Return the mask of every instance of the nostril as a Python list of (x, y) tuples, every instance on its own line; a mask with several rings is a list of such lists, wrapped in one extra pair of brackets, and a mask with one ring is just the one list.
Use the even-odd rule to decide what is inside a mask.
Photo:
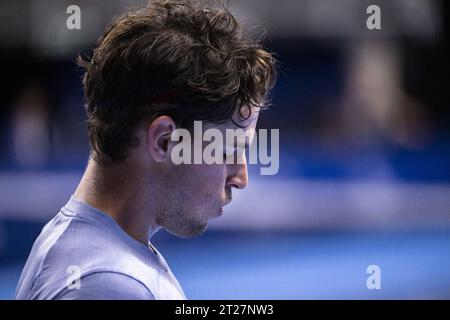
[(232, 188), (241, 189), (242, 189), (242, 185), (238, 183), (234, 182), (235, 183), (229, 183), (227, 184), (230, 189)]

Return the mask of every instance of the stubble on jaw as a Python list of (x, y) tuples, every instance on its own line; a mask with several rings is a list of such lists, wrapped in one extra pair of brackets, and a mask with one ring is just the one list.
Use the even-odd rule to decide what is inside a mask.
[(160, 208), (157, 213), (155, 219), (157, 225), (174, 235), (183, 238), (191, 238), (200, 235), (206, 231), (208, 223), (207, 218), (202, 218), (195, 212), (190, 212), (188, 209), (189, 205), (186, 204), (184, 199), (188, 197), (182, 195), (184, 188), (189, 188), (189, 183), (182, 187), (179, 182), (187, 180), (187, 175), (185, 171), (187, 168), (183, 166), (174, 166), (171, 173), (164, 179), (160, 179), (161, 196), (158, 198), (159, 203), (158, 208)]

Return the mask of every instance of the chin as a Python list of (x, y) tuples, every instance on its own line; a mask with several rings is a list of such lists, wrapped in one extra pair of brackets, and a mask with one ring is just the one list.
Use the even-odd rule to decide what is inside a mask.
[(187, 222), (184, 224), (179, 228), (165, 228), (165, 230), (174, 235), (181, 238), (191, 238), (196, 237), (201, 235), (207, 230), (208, 224), (208, 223), (206, 219), (201, 221), (194, 221), (196, 222), (191, 221)]

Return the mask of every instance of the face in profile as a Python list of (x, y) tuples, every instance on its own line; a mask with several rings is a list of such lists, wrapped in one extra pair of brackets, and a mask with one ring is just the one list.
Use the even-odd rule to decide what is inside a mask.
[[(245, 189), (248, 182), (247, 161), (245, 152), (237, 152), (237, 142), (227, 144), (224, 137), (224, 157), (234, 156), (236, 160), (241, 157), (240, 161), (235, 161), (231, 164), (227, 164), (225, 160), (220, 164), (178, 164), (170, 163), (163, 183), (166, 194), (164, 208), (158, 218), (157, 223), (169, 232), (180, 237), (193, 237), (201, 234), (206, 230), (209, 219), (219, 217), (223, 212), (223, 207), (232, 201), (232, 189)], [(203, 124), (203, 131), (212, 128), (218, 129), (225, 138), (227, 129), (243, 129), (248, 138), (248, 143), (252, 143), (258, 116), (257, 114), (245, 121), (243, 128), (239, 127), (231, 121), (218, 125), (209, 123)]]

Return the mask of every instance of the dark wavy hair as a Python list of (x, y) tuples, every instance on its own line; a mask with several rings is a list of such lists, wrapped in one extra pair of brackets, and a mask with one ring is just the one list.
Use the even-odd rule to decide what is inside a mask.
[[(113, 20), (99, 39), (91, 59), (78, 57), (78, 64), (86, 69), (83, 80), (87, 117), (87, 126), (91, 148), (91, 155), (98, 163), (108, 163), (123, 160), (131, 147), (140, 144), (134, 132), (143, 115), (169, 115), (179, 127), (190, 128), (196, 119), (218, 123), (231, 120), (236, 123), (232, 116), (238, 107), (240, 119), (250, 116), (252, 107), (265, 108), (268, 104), (268, 95), (276, 80), (276, 60), (272, 54), (261, 47), (261, 38), (255, 39), (245, 34), (233, 15), (225, 8), (216, 9), (206, 8), (198, 2), (179, 0), (154, 0), (142, 9), (128, 13)], [(243, 112), (242, 108), (248, 108), (249, 112)]]

